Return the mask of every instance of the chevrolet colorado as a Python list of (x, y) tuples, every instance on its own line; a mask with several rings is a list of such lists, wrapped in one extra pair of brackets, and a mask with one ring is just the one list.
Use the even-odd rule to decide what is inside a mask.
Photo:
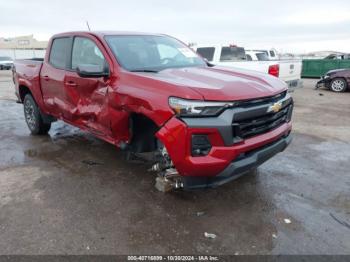
[(157, 182), (158, 188), (180, 188), (189, 189), (218, 186), (247, 173), (287, 147), (291, 140), (291, 121), (293, 101), (287, 92), (287, 85), (279, 79), (266, 74), (238, 69), (230, 69), (210, 65), (182, 42), (166, 35), (122, 32), (70, 32), (54, 35), (50, 40), (44, 60), (16, 60), (13, 70), (16, 92), (19, 102), (23, 103), (25, 119), (32, 134), (46, 134), (49, 130), (52, 122), (59, 119), (92, 133), (96, 136), (128, 152), (138, 153), (153, 152), (156, 157), (151, 169), (158, 172)]

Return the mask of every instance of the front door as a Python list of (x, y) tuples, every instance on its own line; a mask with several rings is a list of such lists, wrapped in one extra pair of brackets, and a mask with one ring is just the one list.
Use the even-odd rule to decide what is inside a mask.
[(106, 136), (110, 136), (111, 134), (110, 124), (108, 112), (108, 97), (107, 93), (110, 80), (106, 77), (91, 78), (89, 77), (80, 77), (77, 72), (78, 65), (92, 65), (102, 67), (100, 68), (108, 67), (108, 64), (101, 50), (91, 38), (76, 36), (73, 40), (72, 54), (71, 58), (70, 69), (66, 71), (64, 86), (66, 98), (71, 109), (65, 117), (68, 120), (79, 125), (84, 126), (97, 135)]

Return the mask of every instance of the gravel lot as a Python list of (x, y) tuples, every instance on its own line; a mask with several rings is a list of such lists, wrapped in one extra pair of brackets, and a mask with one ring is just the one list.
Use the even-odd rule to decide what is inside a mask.
[[(160, 193), (154, 187), (154, 175), (146, 171), (146, 164), (125, 163), (121, 154), (114, 147), (62, 122), (55, 122), (49, 136), (35, 137), (30, 135), (24, 120), (22, 105), (14, 103), (13, 86), (10, 72), (0, 71), (0, 254), (204, 254), (350, 254), (350, 92), (338, 94), (325, 90), (313, 90), (315, 80), (304, 80), (304, 87), (293, 94), (295, 100), (294, 127), (294, 140), (288, 149), (267, 162), (254, 173), (216, 189), (191, 192)], [(209, 239), (204, 236), (205, 232), (217, 234), (216, 239)]]

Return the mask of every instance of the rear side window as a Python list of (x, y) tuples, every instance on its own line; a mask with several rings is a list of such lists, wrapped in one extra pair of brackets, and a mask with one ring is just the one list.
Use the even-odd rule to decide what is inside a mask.
[(197, 49), (197, 53), (209, 61), (212, 61), (214, 56), (215, 48), (213, 47), (202, 47), (204, 48), (199, 48)]
[(265, 61), (269, 60), (268, 55), (267, 57), (266, 53), (256, 53), (257, 59), (260, 61)]
[(66, 68), (67, 62), (67, 55), (69, 51), (70, 47), (70, 38), (66, 37), (64, 38), (58, 38), (54, 39), (52, 44), (51, 49), (49, 60), (50, 64), (57, 68), (64, 69)]
[(238, 47), (222, 47), (220, 59), (220, 61), (233, 61), (242, 60), (246, 60), (246, 57), (244, 48)]
[(269, 51), (271, 57), (275, 57), (275, 52), (271, 50), (270, 49), (270, 53)]
[(95, 65), (100, 66), (101, 70), (105, 67), (107, 62), (106, 61), (102, 53), (95, 43), (91, 40), (87, 38), (83, 37), (75, 37), (73, 46), (72, 55), (72, 61), (71, 68), (75, 70), (79, 65)]
[(248, 54), (247, 53), (246, 58), (248, 61), (252, 61), (252, 57)]

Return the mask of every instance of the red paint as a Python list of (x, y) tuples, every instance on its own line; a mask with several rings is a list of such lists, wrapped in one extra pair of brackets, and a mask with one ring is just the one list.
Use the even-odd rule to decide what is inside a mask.
[[(190, 129), (182, 122), (174, 117), (174, 113), (168, 104), (168, 99), (171, 95), (189, 99), (223, 101), (231, 101), (271, 96), (279, 93), (286, 89), (286, 85), (280, 81), (260, 73), (226, 70), (222, 67), (212, 68), (208, 67), (194, 68), (168, 69), (155, 74), (145, 73), (135, 73), (124, 70), (117, 62), (104, 39), (104, 34), (119, 34), (117, 33), (72, 32), (57, 35), (53, 37), (68, 36), (81, 36), (89, 38), (95, 42), (102, 52), (108, 62), (110, 70), (110, 77), (92, 78), (82, 78), (74, 71), (69, 71), (55, 68), (48, 63), (52, 39), (49, 43), (47, 52), (43, 63), (32, 61), (15, 61), (15, 80), (17, 96), (23, 87), (29, 88), (40, 108), (44, 112), (73, 125), (89, 131), (108, 142), (117, 145), (130, 140), (129, 127), (129, 117), (132, 112), (143, 114), (154, 122), (160, 129), (157, 136), (166, 147), (177, 169), (181, 175), (204, 176), (212, 176), (223, 170), (235, 157), (241, 153), (261, 146), (270, 142), (287, 133), (291, 128), (291, 124), (285, 124), (270, 132), (248, 139), (241, 143), (230, 147), (224, 146), (223, 141), (217, 130), (213, 129)], [(190, 150), (190, 138), (193, 133), (203, 133), (208, 134), (209, 139), (213, 146), (208, 156), (202, 157), (191, 157)]]

